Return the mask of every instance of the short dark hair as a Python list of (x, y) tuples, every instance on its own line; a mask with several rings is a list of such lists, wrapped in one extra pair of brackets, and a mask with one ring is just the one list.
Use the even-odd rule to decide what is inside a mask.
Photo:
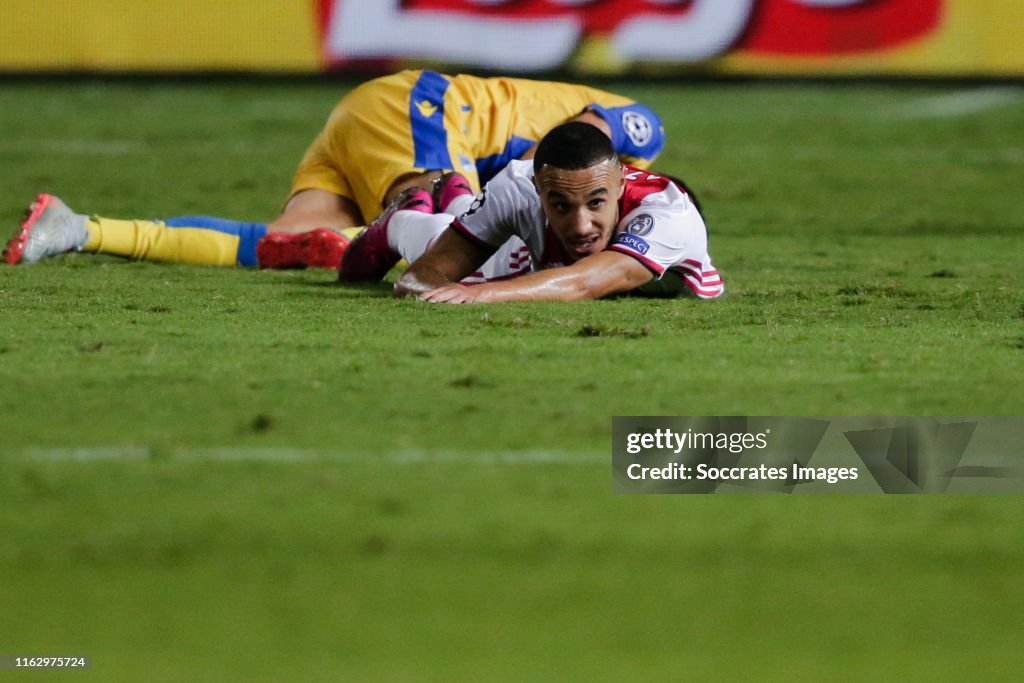
[(587, 168), (604, 161), (617, 160), (617, 154), (610, 138), (596, 126), (578, 121), (570, 121), (554, 128), (539, 142), (534, 158), (534, 173), (538, 173), (546, 165), (565, 170), (579, 170)]

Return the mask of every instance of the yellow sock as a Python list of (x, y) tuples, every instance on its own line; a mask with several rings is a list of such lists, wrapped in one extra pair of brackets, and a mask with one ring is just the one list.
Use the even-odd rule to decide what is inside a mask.
[(163, 221), (121, 220), (93, 216), (86, 221), (89, 237), (83, 251), (116, 255), (133, 259), (222, 266), (235, 266), (239, 248), (239, 236), (204, 228), (168, 227)]

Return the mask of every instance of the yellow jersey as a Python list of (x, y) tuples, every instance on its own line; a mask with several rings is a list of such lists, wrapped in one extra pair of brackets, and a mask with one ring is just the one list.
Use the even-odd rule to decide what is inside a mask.
[(404, 71), (364, 83), (343, 97), (305, 155), (295, 175), (291, 194), (316, 187), (355, 201), (367, 221), (381, 212), (383, 199), (394, 183), (403, 177), (433, 170), (454, 170), (464, 175), (477, 191), (513, 159), (519, 158), (553, 127), (589, 110), (604, 118), (611, 130), (613, 143), (624, 163), (647, 168), (664, 146), (664, 129), (655, 111), (630, 99), (586, 86), (512, 78), (483, 78), (466, 75), (449, 76), (430, 71)]

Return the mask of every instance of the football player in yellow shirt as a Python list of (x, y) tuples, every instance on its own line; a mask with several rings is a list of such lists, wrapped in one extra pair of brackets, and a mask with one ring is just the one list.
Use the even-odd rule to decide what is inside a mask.
[(300, 162), (281, 215), (269, 223), (247, 223), (206, 216), (185, 216), (161, 221), (112, 219), (75, 213), (55, 196), (40, 194), (4, 250), (7, 263), (30, 263), (67, 251), (106, 253), (139, 259), (218, 265), (235, 265), (286, 268), (312, 266), (337, 268), (348, 240), (404, 190), (415, 187), (427, 189), (444, 171), (454, 171), (470, 185), (464, 191), (475, 193), (512, 159), (531, 157), (537, 141), (551, 128), (572, 118), (588, 122), (606, 132), (623, 162), (646, 168), (665, 145), (661, 121), (651, 109), (628, 98), (584, 86), (513, 78), (481, 78), (468, 75), (449, 76), (430, 71), (404, 71), (365, 82), (343, 97)]

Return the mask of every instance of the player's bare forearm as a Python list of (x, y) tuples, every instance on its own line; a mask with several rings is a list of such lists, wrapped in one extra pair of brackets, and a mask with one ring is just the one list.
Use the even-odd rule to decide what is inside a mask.
[(434, 289), (456, 283), (479, 268), (493, 252), (473, 243), (449, 227), (427, 251), (408, 268), (396, 284), (394, 290), (396, 297), (421, 296)]
[(559, 268), (529, 274), (513, 279), (474, 286), (476, 298), (479, 302), (537, 301), (572, 301), (599, 298), (600, 294), (589, 286), (585, 277), (569, 268)]
[(400, 297), (411, 296), (419, 296), (444, 285), (452, 283), (442, 273), (426, 264), (418, 268), (413, 264), (402, 276), (395, 285), (394, 291), (395, 295)]
[[(467, 287), (475, 302), (540, 301), (569, 301), (595, 299), (636, 288), (651, 280), (653, 276), (647, 269), (634, 259), (621, 253), (605, 251), (589, 257), (570, 266), (539, 271), (508, 280)], [(428, 292), (423, 298), (434, 301), (439, 301), (436, 292)]]

